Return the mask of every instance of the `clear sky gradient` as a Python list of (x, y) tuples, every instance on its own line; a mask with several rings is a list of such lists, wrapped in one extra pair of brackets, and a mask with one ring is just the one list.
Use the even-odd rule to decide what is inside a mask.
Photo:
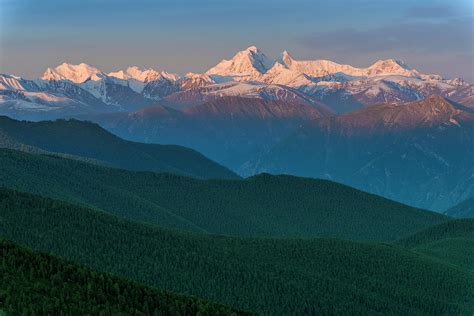
[(449, 78), (461, 77), (474, 82), (474, 21), (472, 0), (397, 0), (336, 0), (330, 1), (276, 0), (42, 0), (0, 0), (0, 73), (8, 73), (30, 78), (39, 77), (46, 68), (65, 62), (76, 63), (85, 62), (105, 71), (117, 70), (133, 65), (180, 73), (204, 71), (224, 58), (229, 58), (236, 52), (252, 45), (259, 47), (271, 58), (286, 49), (297, 59), (328, 59), (357, 66), (368, 66), (378, 59), (392, 58), (399, 59), (424, 73), (438, 73)]

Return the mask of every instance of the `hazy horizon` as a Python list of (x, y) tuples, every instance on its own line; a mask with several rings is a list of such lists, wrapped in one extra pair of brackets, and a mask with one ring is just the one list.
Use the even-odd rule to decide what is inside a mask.
[(155, 1), (141, 0), (132, 2), (103, 0), (64, 1), (0, 0), (0, 72), (31, 78), (40, 77), (47, 67), (54, 67), (64, 62), (77, 64), (83, 62), (107, 72), (123, 69), (129, 66), (149, 67), (181, 74), (188, 72), (202, 72), (251, 45), (257, 46), (272, 59), (285, 49), (296, 59), (326, 59), (359, 67), (369, 66), (379, 59), (397, 58), (423, 73), (436, 73), (448, 78), (460, 77), (474, 82), (473, 29), (473, 5), (471, 1), (400, 1), (395, 3), (386, 1), (351, 1), (343, 0), (320, 4), (307, 1), (231, 1), (223, 3), (211, 0), (201, 1)]

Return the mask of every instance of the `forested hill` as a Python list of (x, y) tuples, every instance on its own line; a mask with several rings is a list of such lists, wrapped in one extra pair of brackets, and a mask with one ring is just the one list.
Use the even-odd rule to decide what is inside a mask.
[(413, 233), (419, 230), (450, 219), (443, 215), (407, 206), (330, 181), (286, 176), (275, 176), (264, 174), (243, 180), (201, 180), (169, 174), (126, 171), (52, 156), (28, 154), (18, 151), (2, 149), (0, 153), (0, 186), (43, 195), (97, 208), (127, 218), (159, 225), (163, 227), (174, 228), (225, 235), (265, 237), (336, 237), (345, 239), (391, 241)]
[(162, 172), (169, 172), (201, 178), (212, 178), (235, 179), (240, 178), (237, 174), (211, 160), (194, 150), (180, 146), (137, 143), (124, 140), (110, 133), (94, 123), (76, 120), (64, 120), (33, 122), (14, 120), (4, 116), (0, 116), (0, 147), (25, 150), (31, 152), (43, 151), (66, 154), (102, 161), (110, 165), (125, 169)]
[(397, 243), (406, 247), (414, 251), (422, 253), (430, 256), (435, 257), (467, 270), (474, 272), (474, 219), (454, 219), (428, 228), (400, 240)]
[(12, 242), (0, 239), (0, 278), (2, 286), (0, 293), (0, 316), (2, 311), (8, 315), (106, 315), (250, 315), (250, 313), (241, 312), (225, 306), (193, 297), (169, 293), (109, 274), (95, 271), (82, 265), (66, 261), (60, 258), (28, 249)]
[(333, 239), (255, 239), (246, 239), (176, 232), (120, 219), (105, 213), (29, 194), (0, 189), (1, 222), (0, 220), (0, 236), (42, 251), (47, 251), (79, 263), (166, 290), (195, 295), (239, 309), (276, 315), (360, 314), (434, 315), (463, 315), (472, 312), (474, 305), (472, 294), (474, 290), (473, 274), (435, 259), (392, 245), (356, 242)]

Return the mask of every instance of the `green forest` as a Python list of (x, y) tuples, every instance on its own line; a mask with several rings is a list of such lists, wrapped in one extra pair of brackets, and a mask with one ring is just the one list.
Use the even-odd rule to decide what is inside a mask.
[(37, 153), (48, 153), (82, 160), (86, 159), (125, 169), (173, 173), (201, 178), (207, 178), (236, 179), (240, 178), (237, 174), (213, 161), (196, 151), (182, 146), (169, 145), (146, 144), (127, 141), (120, 138), (103, 129), (99, 125), (89, 122), (72, 119), (68, 120), (45, 121), (39, 122), (18, 121), (4, 116), (0, 116), (0, 147), (8, 148)]
[(434, 257), (462, 268), (474, 272), (474, 219), (469, 218), (467, 219), (456, 219), (441, 223), (420, 231), (410, 236), (397, 241), (397, 243), (414, 251)]
[(242, 180), (201, 180), (170, 174), (121, 170), (54, 156), (31, 154), (0, 148), (0, 186), (12, 188), (99, 209), (125, 218), (175, 229), (224, 235), (252, 237), (331, 237), (354, 240), (393, 241), (449, 219), (447, 216), (411, 207), (330, 181), (288, 176), (275, 176), (263, 174)]
[(3, 188), (0, 192), (0, 207), (2, 211), (0, 225), (0, 236), (37, 250), (50, 253), (95, 269), (168, 291), (193, 295), (241, 310), (278, 315), (325, 314), (465, 315), (471, 312), (474, 306), (474, 281), (472, 271), (396, 244), (351, 241), (328, 238), (240, 238), (180, 232), (119, 218), (102, 211)]
[(222, 305), (188, 296), (169, 293), (105, 273), (98, 272), (84, 266), (69, 262), (57, 257), (29, 250), (14, 243), (0, 239), (0, 278), (2, 286), (0, 290), (0, 305), (5, 315), (86, 315), (195, 315), (249, 315), (249, 313), (240, 312)]

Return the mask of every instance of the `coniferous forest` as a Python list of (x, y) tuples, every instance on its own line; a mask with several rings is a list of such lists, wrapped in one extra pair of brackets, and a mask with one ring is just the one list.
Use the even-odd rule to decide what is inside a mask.
[[(4, 238), (42, 252), (48, 252), (93, 269), (134, 281), (126, 286), (155, 295), (146, 285), (169, 291), (191, 295), (229, 306), (234, 309), (260, 313), (282, 314), (426, 314), (463, 315), (469, 312), (473, 305), (474, 280), (469, 262), (472, 258), (472, 226), (469, 220), (449, 220), (393, 243), (365, 242), (326, 238), (249, 238), (220, 236), (163, 229), (155, 225), (132, 221), (102, 211), (57, 200), (3, 188), (0, 192), (0, 206), (2, 210), (0, 233)], [(35, 269), (27, 265), (16, 273), (14, 267), (27, 255), (60, 265), (63, 261), (21, 249), (6, 241), (2, 270), (20, 274), (4, 278), (9, 288), (17, 289), (2, 292), (2, 301), (7, 310), (18, 311), (19, 297), (24, 297), (31, 309), (41, 311), (44, 303), (27, 300), (35, 286), (41, 287), (41, 275), (31, 275)], [(57, 282), (73, 282), (71, 291), (86, 291), (73, 296), (72, 308), (110, 308), (121, 312), (121, 302), (108, 297), (109, 293), (90, 293), (60, 272)], [(170, 308), (167, 302), (162, 305), (161, 300), (173, 300), (174, 308), (186, 315), (185, 307), (197, 312), (203, 306), (203, 312), (231, 311), (216, 304), (182, 301), (172, 296), (163, 296), (154, 308)], [(69, 296), (53, 289), (46, 296), (51, 298), (51, 308)], [(101, 281), (105, 275), (88, 269), (86, 277)], [(85, 303), (82, 295), (96, 296), (104, 300)], [(456, 246), (443, 249), (434, 245), (433, 241), (450, 243)], [(433, 231), (444, 232), (434, 241)], [(454, 260), (451, 254), (454, 250), (458, 256)], [(35, 280), (28, 285), (27, 276)], [(46, 262), (44, 270), (50, 268)]]
[(165, 292), (105, 273), (98, 272), (86, 267), (66, 261), (57, 257), (34, 251), (5, 240), (0, 240), (1, 261), (0, 265), (2, 288), (0, 292), (0, 302), (3, 314), (12, 315), (20, 314), (25, 315), (47, 314), (54, 315), (77, 315), (81, 314), (108, 315), (167, 315), (171, 314), (192, 315), (250, 315), (250, 313), (241, 312), (222, 305), (188, 296)]

